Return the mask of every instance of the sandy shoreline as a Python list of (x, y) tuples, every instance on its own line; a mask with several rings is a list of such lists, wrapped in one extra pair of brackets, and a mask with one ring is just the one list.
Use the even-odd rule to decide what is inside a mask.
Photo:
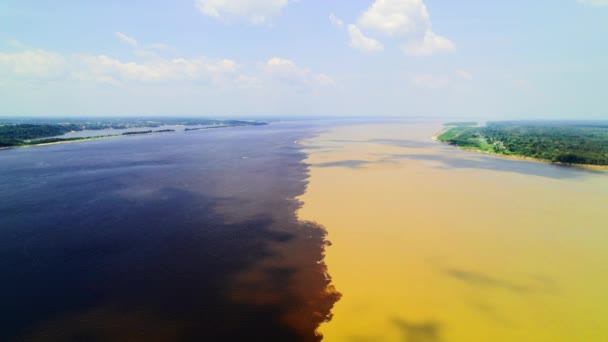
[(47, 143), (33, 144), (22, 145), (16, 146), (4, 147), (0, 147), (0, 150), (19, 148), (35, 147), (42, 146), (56, 145), (61, 144), (74, 143), (88, 141), (113, 138), (124, 136), (122, 135), (107, 135), (109, 136), (104, 136), (87, 138), (70, 140), (51, 142)]

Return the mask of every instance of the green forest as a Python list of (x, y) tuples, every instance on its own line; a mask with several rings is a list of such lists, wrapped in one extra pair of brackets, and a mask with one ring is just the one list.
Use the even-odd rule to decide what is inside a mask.
[(608, 122), (596, 121), (503, 121), (499, 122), (489, 122), (484, 126), (476, 127), (465, 125), (447, 125), (449, 129), (439, 136), (437, 140), (464, 148), (478, 150), (505, 155), (512, 155), (529, 157), (554, 162), (572, 164), (608, 165)]

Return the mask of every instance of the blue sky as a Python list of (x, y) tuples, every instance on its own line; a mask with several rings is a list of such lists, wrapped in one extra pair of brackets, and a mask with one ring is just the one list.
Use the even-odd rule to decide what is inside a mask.
[(409, 116), (519, 118), (608, 118), (608, 0), (473, 1), (423, 0), (287, 0), (69, 1), (3, 0), (0, 4), (0, 116), (26, 115), (174, 115), (231, 116), (304, 115)]

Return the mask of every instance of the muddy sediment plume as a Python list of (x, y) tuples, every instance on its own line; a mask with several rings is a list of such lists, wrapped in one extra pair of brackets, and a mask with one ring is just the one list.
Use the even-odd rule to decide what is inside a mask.
[(607, 264), (605, 208), (608, 201), (608, 179), (607, 174), (528, 161), (513, 160), (461, 150), (433, 141), (429, 138), (443, 127), (440, 122), (416, 122), (405, 120), (400, 123), (359, 124), (333, 128), (301, 144), (314, 147), (307, 151), (311, 174), (298, 216), (325, 225), (332, 246), (327, 249), (325, 259), (336, 287), (345, 295), (333, 308), (334, 318), (319, 328), (328, 341), (408, 341), (412, 342), (479, 341), (507, 342), (516, 341), (608, 341), (608, 327), (605, 323), (608, 279), (602, 265)]
[(12, 341), (64, 341), (68, 340), (111, 341), (147, 340), (152, 341), (253, 340), (317, 341), (322, 338), (316, 333), (319, 324), (331, 317), (331, 308), (340, 296), (333, 288), (324, 263), (325, 230), (314, 223), (298, 221), (295, 212), (300, 204), (295, 198), (304, 192), (307, 177), (303, 154), (295, 142), (309, 131), (305, 126), (246, 127), (214, 132), (204, 131), (181, 135), (132, 137), (118, 141), (111, 140), (3, 151), (3, 170), (0, 181), (3, 200), (0, 204), (1, 247), (0, 256), (0, 299), (3, 304), (3, 320), (0, 339)]

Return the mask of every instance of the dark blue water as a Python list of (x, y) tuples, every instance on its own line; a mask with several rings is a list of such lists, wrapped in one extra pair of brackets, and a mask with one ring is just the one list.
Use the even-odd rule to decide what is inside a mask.
[(305, 190), (306, 165), (295, 141), (310, 135), (314, 127), (294, 123), (116, 138), (59, 145), (0, 150), (0, 326), (0, 341), (102, 341), (319, 340), (314, 331), (319, 323), (326, 319), (339, 296), (329, 285), (322, 262), (325, 232), (315, 224), (298, 222), (293, 214), (299, 204), (294, 198)]

